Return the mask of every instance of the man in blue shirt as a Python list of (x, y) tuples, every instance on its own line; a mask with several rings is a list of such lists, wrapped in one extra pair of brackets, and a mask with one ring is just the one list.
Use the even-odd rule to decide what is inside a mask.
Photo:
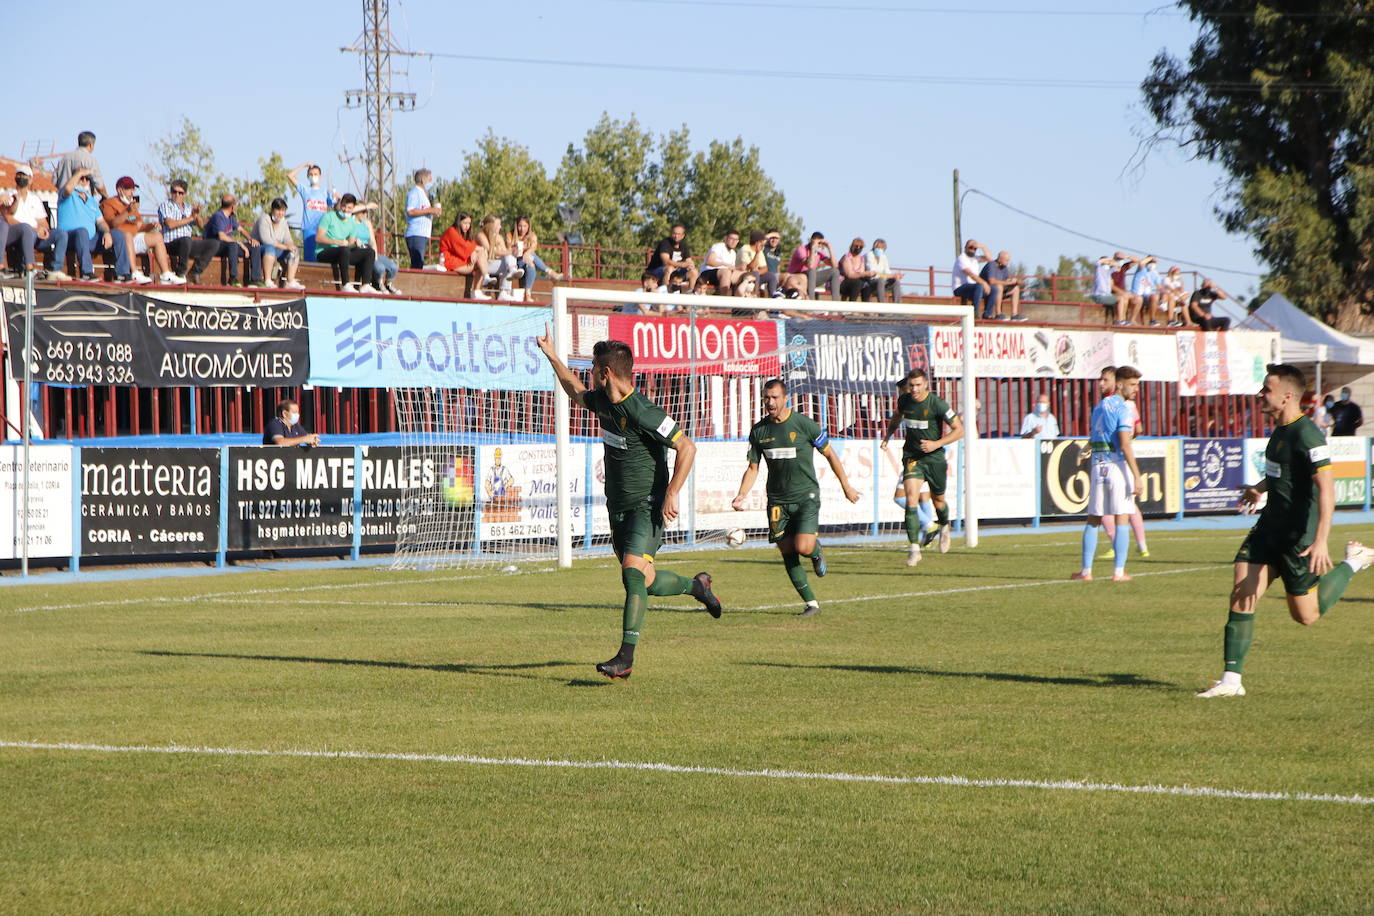
[(1060, 428), (1056, 418), (1050, 409), (1050, 397), (1046, 394), (1042, 394), (1038, 397), (1034, 410), (1024, 418), (1019, 435), (1023, 438), (1048, 439), (1058, 438), (1060, 434)]
[(1089, 451), (1083, 455), (1091, 454), (1088, 518), (1082, 537), (1082, 568), (1070, 578), (1089, 582), (1093, 578), (1091, 569), (1098, 538), (1097, 529), (1105, 516), (1115, 516), (1116, 526), (1113, 542), (1115, 564), (1112, 581), (1131, 581), (1125, 570), (1131, 532), (1130, 517), (1135, 511), (1135, 499), (1143, 492), (1143, 483), (1133, 451), (1134, 415), (1127, 401), (1134, 399), (1138, 390), (1141, 373), (1132, 366), (1103, 369), (1099, 384), (1104, 398), (1091, 413)]
[(92, 281), (96, 279), (92, 261), (92, 253), (113, 254), (116, 278), (123, 281), (128, 279), (131, 269), (127, 246), (121, 238), (116, 246), (109, 226), (104, 220), (94, 191), (92, 174), (89, 169), (79, 168), (72, 172), (66, 183), (59, 190), (60, 197), (57, 212), (58, 225), (68, 233), (69, 246), (77, 252), (81, 280)]
[[(236, 198), (231, 194), (225, 193), (221, 199), (221, 207), (212, 214), (204, 227), (204, 235), (206, 239), (217, 241), (220, 245), (215, 255), (226, 258), (228, 269), (228, 283), (232, 286), (239, 284), (239, 259), (247, 253), (239, 237), (245, 239), (251, 245), (255, 246), (259, 243), (243, 232), (235, 215), (237, 206)], [(259, 283), (259, 278), (250, 276), (250, 282)]]
[(441, 214), (441, 206), (431, 204), (426, 188), (432, 179), (432, 172), (428, 169), (418, 169), (414, 176), (415, 184), (407, 194), (406, 203), (407, 222), (405, 232), (405, 238), (410, 260), (410, 269), (423, 269), (429, 242), (432, 235), (432, 218)]
[[(335, 204), (335, 195), (322, 186), (322, 171), (319, 165), (307, 162), (300, 165), (288, 172), (288, 178), (295, 185), (302, 202), (301, 226), (303, 247), (303, 261), (310, 262), (316, 261), (316, 234), (320, 220)], [(297, 178), (303, 168), (306, 173), (306, 179), (303, 183)]]
[(319, 445), (320, 438), (318, 434), (308, 433), (300, 423), (299, 403), (289, 399), (279, 402), (275, 416), (267, 422), (263, 437), (263, 445), (292, 446), (299, 446), (307, 448)]

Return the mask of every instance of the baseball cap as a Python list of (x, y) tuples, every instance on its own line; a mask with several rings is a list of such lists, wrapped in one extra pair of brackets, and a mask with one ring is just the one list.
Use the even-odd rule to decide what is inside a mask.
[(750, 244), (756, 244), (766, 238), (766, 232), (755, 230), (750, 233)]
[(122, 176), (116, 181), (116, 189), (123, 189), (128, 188), (135, 189), (139, 186), (135, 182), (131, 176)]
[(33, 174), (31, 167), (26, 164), (19, 164), (15, 170), (15, 174), (24, 174), (32, 176)]

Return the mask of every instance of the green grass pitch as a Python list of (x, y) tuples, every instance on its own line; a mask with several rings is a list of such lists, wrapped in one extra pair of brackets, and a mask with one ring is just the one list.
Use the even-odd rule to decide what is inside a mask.
[[(1001, 912), (1357, 912), (1374, 907), (1374, 674), (1374, 572), (1355, 577), (1343, 603), (1312, 629), (1290, 622), (1280, 596), (1262, 601), (1243, 699), (1202, 701), (1192, 695), (1219, 674), (1230, 561), (1243, 531), (1156, 533), (1132, 583), (1074, 583), (1078, 527), (1037, 535), (994, 537), (906, 569), (902, 543), (830, 549), (830, 576), (815, 582), (825, 612), (806, 621), (775, 552), (759, 549), (664, 555), (662, 565), (688, 575), (710, 569), (727, 612), (714, 621), (689, 598), (653, 599), (632, 679), (610, 683), (592, 669), (619, 645), (621, 583), (610, 561), (581, 561), (570, 571), (403, 573), (380, 569), (276, 571), (192, 578), (15, 587), (0, 590), (0, 912)], [(1274, 794), (1263, 798), (1120, 790), (1141, 785)], [(661, 764), (666, 768), (549, 766), (547, 762)], [(885, 781), (810, 778), (827, 773), (910, 778)], [(1332, 547), (1374, 529), (1336, 528)], [(919, 780), (960, 776), (965, 786)]]

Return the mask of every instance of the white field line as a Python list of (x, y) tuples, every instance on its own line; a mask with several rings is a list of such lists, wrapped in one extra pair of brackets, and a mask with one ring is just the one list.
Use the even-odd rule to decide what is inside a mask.
[(807, 781), (1003, 789), (1030, 789), (1138, 794), (1267, 801), (1311, 802), (1360, 805), (1374, 805), (1374, 797), (1297, 792), (1240, 790), (1188, 785), (1125, 784), (1071, 780), (1037, 780), (1006, 778), (971, 778), (956, 776), (903, 776), (766, 769), (752, 770), (649, 762), (603, 761), (485, 757), (468, 755), (286, 749), (225, 748), (200, 746), (133, 746), (0, 740), (0, 748), (24, 750), (116, 754), (146, 754), (416, 762), (485, 766), (583, 770), (620, 770), (675, 774)]

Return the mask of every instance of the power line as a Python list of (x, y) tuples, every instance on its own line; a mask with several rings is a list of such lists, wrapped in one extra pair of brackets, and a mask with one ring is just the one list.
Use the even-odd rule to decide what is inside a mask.
[[(923, 15), (992, 15), (1004, 17), (1115, 17), (1119, 18), (1180, 17), (1189, 15), (1186, 11), (1167, 5), (1150, 9), (1127, 10), (994, 8), (912, 7), (884, 5), (830, 4), (802, 5), (774, 0), (613, 0), (613, 2), (691, 8), (706, 6), (745, 9), (772, 9), (785, 10), (789, 13), (822, 12), (872, 12)], [(1295, 12), (1269, 11), (1268, 19), (1366, 18), (1374, 15), (1373, 11), (1334, 12), (1329, 11)], [(1207, 14), (1208, 18), (1253, 18), (1257, 14), (1253, 11), (1214, 11)]]

